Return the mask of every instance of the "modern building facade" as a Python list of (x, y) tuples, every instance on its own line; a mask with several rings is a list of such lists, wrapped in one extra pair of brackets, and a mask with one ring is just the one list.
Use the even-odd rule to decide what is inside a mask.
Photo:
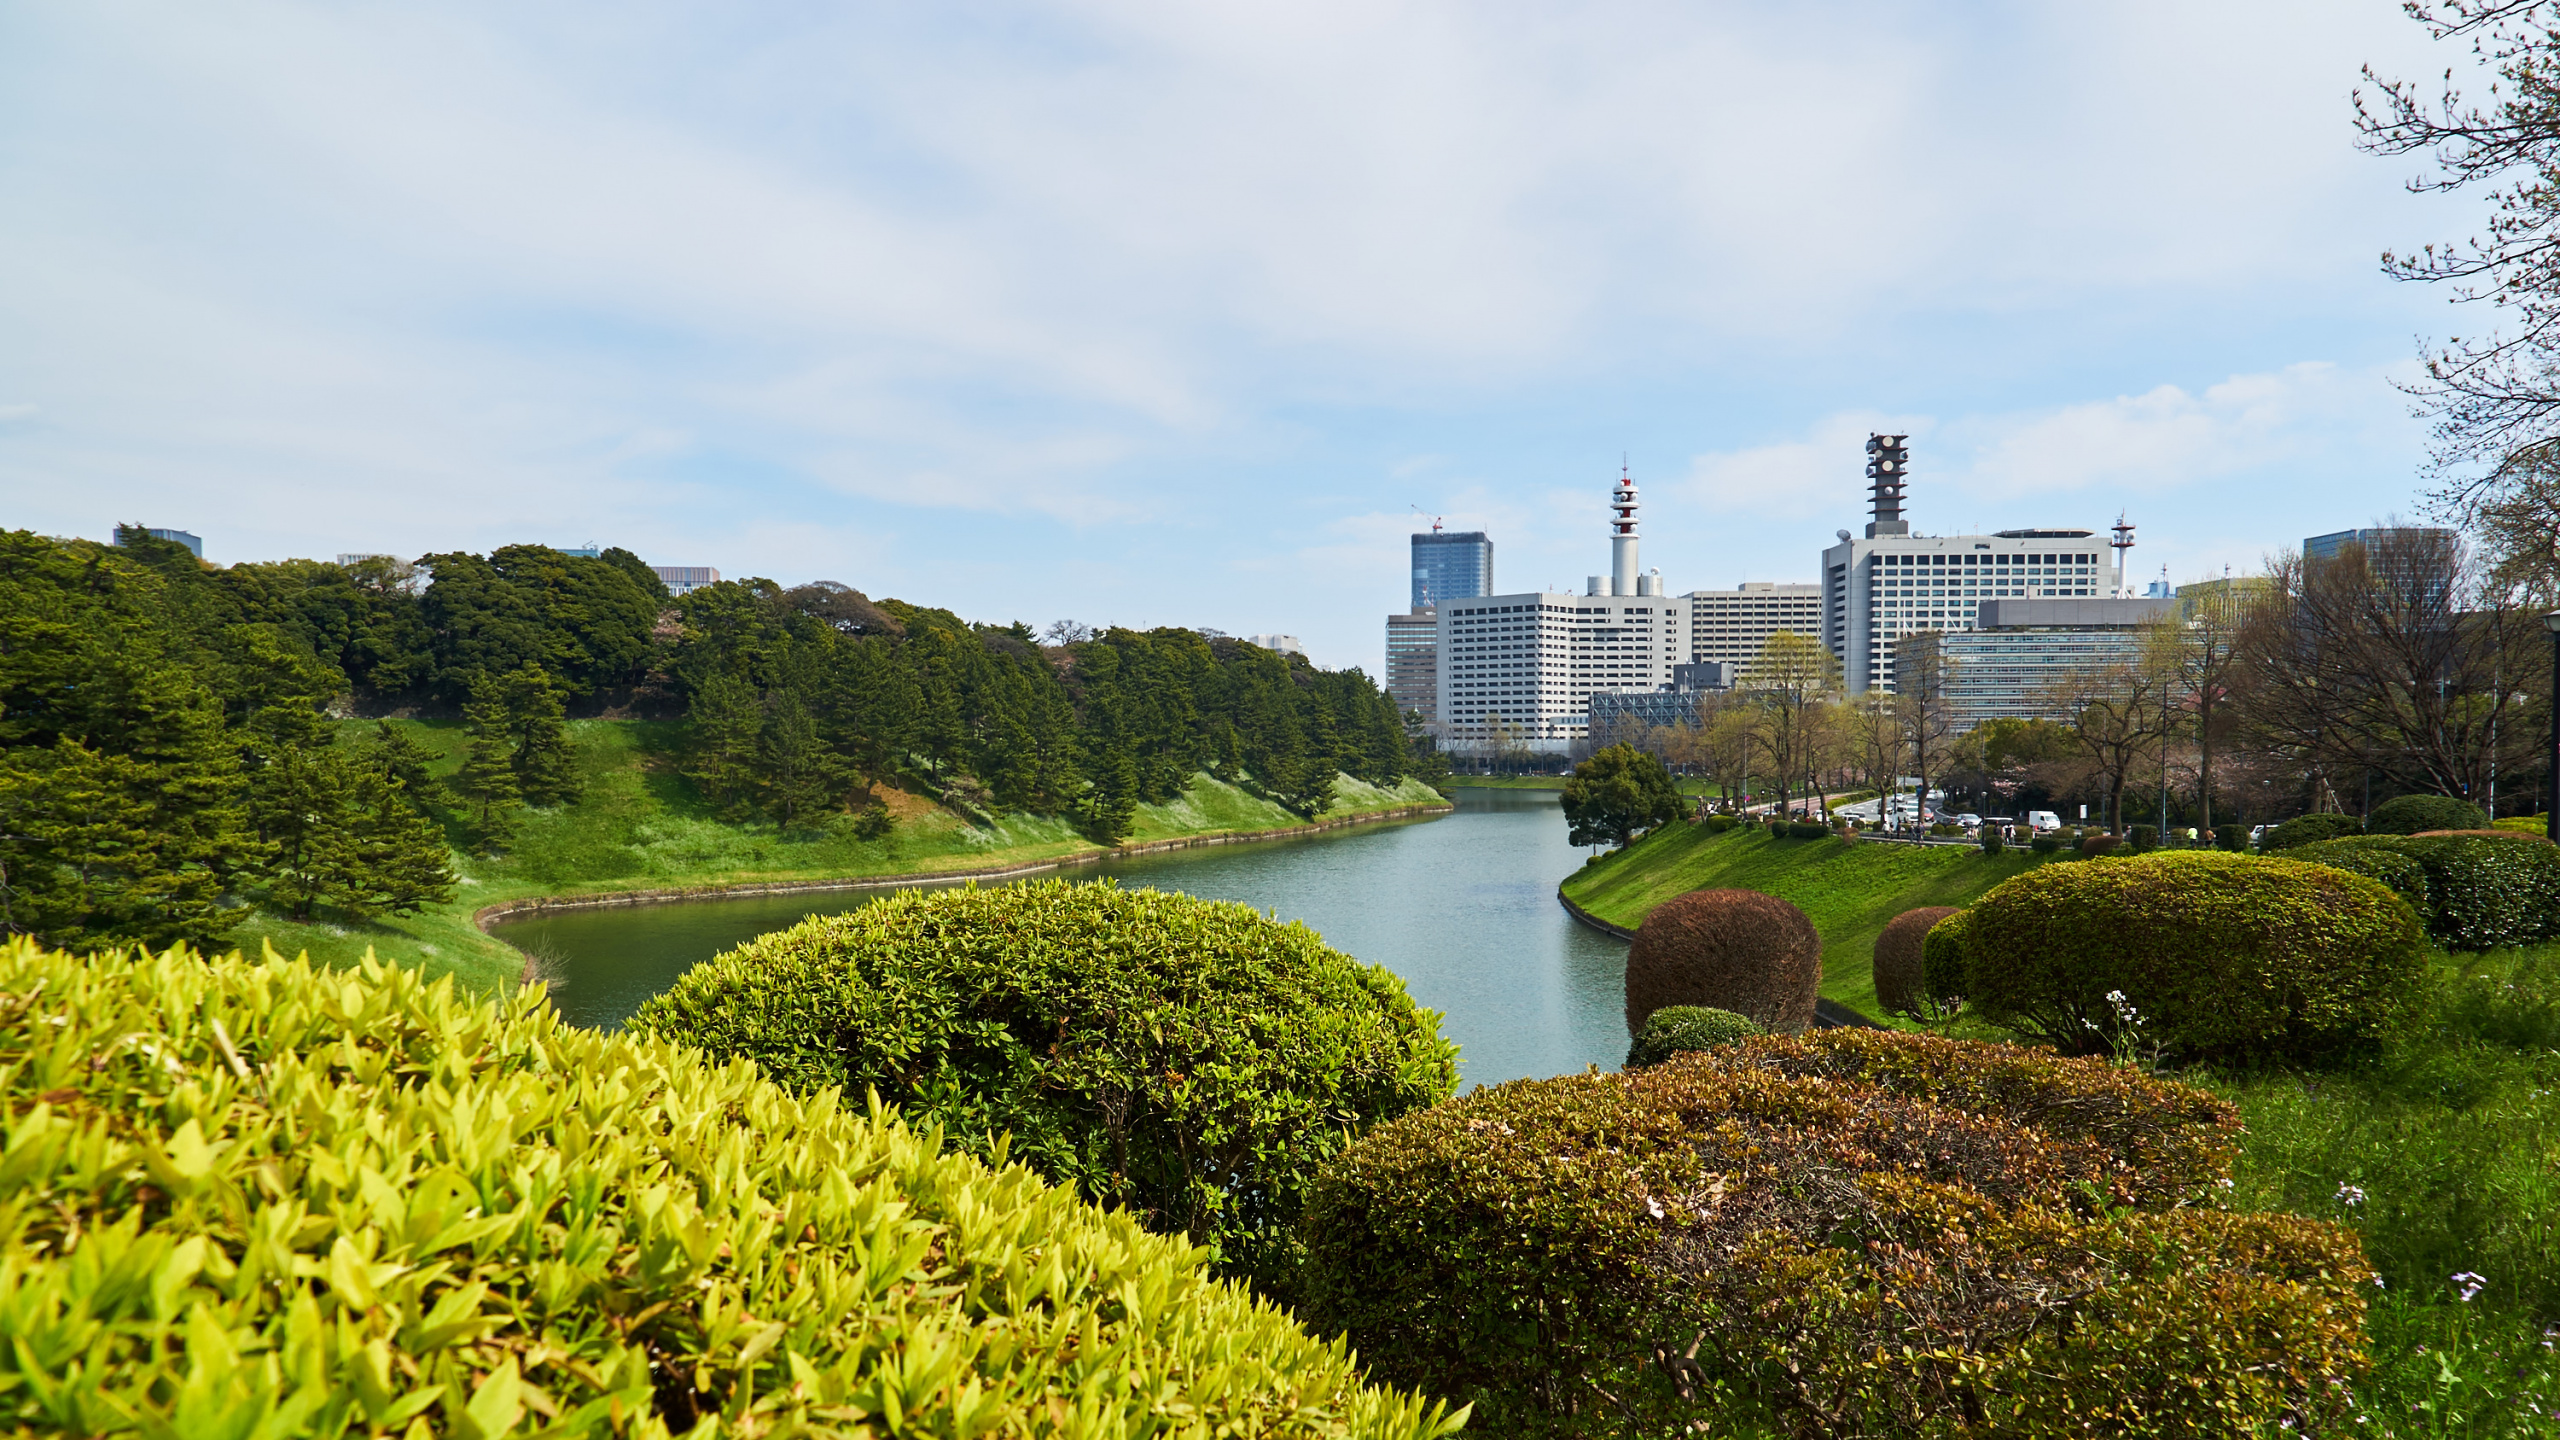
[(144, 527), (144, 533), (154, 538), (184, 546), (198, 559), (203, 558), (203, 540), (193, 533), (173, 528), (157, 527)]
[(1623, 475), (1611, 495), (1612, 572), (1591, 577), (1588, 595), (1540, 592), (1485, 596), (1443, 603), (1438, 608), (1435, 726), (1451, 749), (1480, 750), (1505, 745), (1561, 755), (1589, 734), (1590, 704), (1595, 693), (1661, 691), (1672, 685), (1674, 668), (1690, 660), (1688, 603), (1665, 593), (1660, 575), (1638, 572), (1635, 486)]
[(1426, 723), (1438, 719), (1437, 668), (1438, 612), (1432, 608), (1422, 608), (1403, 614), (1390, 614), (1386, 620), (1385, 686), (1401, 714), (1419, 714)]
[(2453, 531), (2432, 527), (2382, 527), (2354, 529), (2305, 538), (2301, 549), (2305, 561), (2324, 561), (2336, 559), (2347, 546), (2354, 545), (2370, 552), (2392, 543), (2421, 538), (2438, 541), (2451, 540)]
[(1303, 645), (1297, 636), (1284, 634), (1258, 634), (1244, 637), (1247, 643), (1286, 655), (1304, 655)]
[(1668, 727), (1696, 728), (1699, 722), (1699, 703), (1706, 694), (1714, 692), (1668, 690), (1647, 692), (1594, 693), (1590, 698), (1588, 732), (1595, 744), (1640, 739), (1642, 732)]
[(2061, 718), (2050, 696), (2053, 688), (2076, 672), (2129, 663), (2140, 657), (2153, 623), (2176, 612), (2175, 598), (2037, 598), (1982, 601), (1973, 627), (1944, 634), (1938, 643), (1946, 664), (1945, 690), (1953, 732), (1961, 734), (1988, 720), (2008, 718)]
[(716, 568), (704, 566), (651, 566), (652, 570), (666, 586), (671, 595), (679, 595), (720, 582), (722, 577)]
[(1784, 629), (1817, 640), (1822, 640), (1823, 587), (1815, 583), (1745, 582), (1732, 591), (1693, 591), (1686, 597), (1691, 609), (1692, 659), (1698, 662), (1723, 662), (1742, 675), (1772, 635)]
[(1494, 546), (1485, 532), (1444, 533), (1436, 530), (1411, 535), (1412, 583), (1410, 609), (1417, 611), (1451, 600), (1491, 595), (1494, 582)]
[(1981, 601), (1999, 598), (2105, 598), (2122, 590), (2121, 579), (2106, 553), (2110, 543), (2087, 530), (2019, 529), (1985, 535), (1925, 536), (1913, 534), (1902, 512), (1904, 478), (1898, 473), (1873, 479), (1872, 516), (1861, 539), (1839, 530), (1837, 543), (1823, 552), (1821, 642), (1841, 661), (1845, 688), (1852, 694), (1892, 688), (1895, 646), (1902, 636), (1921, 631), (1962, 632), (1973, 628)]

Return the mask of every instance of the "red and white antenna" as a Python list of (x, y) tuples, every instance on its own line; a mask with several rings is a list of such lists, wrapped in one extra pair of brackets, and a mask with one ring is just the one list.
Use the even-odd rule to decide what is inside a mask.
[(2112, 528), (2113, 537), (2108, 543), (2115, 552), (2116, 591), (2119, 596), (2123, 595), (2125, 582), (2127, 553), (2136, 543), (2134, 538), (2135, 526), (2125, 519), (2124, 513), (2120, 511), (2119, 519)]

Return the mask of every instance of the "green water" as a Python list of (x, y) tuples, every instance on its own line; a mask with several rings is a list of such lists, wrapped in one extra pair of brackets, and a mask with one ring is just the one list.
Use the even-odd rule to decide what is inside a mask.
[[(1283, 919), (1307, 922), (1338, 949), (1399, 973), (1418, 1003), (1443, 1013), (1443, 1030), (1462, 1045), (1462, 1074), (1469, 1084), (1617, 1066), (1628, 1046), (1621, 1011), (1624, 945), (1572, 921), (1554, 899), (1556, 883), (1580, 864), (1552, 792), (1462, 788), (1455, 814), (1288, 840), (1166, 853), (1068, 869), (1062, 874), (1243, 902)], [(564, 1016), (583, 1024), (613, 1027), (696, 962), (808, 915), (847, 911), (889, 892), (880, 889), (571, 912), (495, 927), (496, 935), (553, 959), (556, 1004)]]

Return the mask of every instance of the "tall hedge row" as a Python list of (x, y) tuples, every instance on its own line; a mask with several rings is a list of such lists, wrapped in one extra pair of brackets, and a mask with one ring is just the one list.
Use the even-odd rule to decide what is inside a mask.
[(2560, 936), (2560, 849), (2532, 836), (2487, 834), (2432, 837), (2377, 835), (2331, 840), (2298, 847), (2290, 856), (2369, 876), (2395, 890), (2417, 910), (2430, 937), (2450, 949), (2473, 950), (2532, 943)]
[(502, 1437), (1137, 1435), (1435, 1436), (1456, 1427), (1438, 1407), (1363, 1384), (1349, 1352), (1205, 1270), (1204, 1252), (1079, 1201), (1018, 1164), (986, 1165), (883, 1113), (849, 1110), (833, 1092), (797, 1097), (744, 1064), (713, 1064), (674, 1044), (566, 1027), (536, 994), (490, 1005), (377, 963), (333, 974), (293, 961), (111, 953), (79, 959), (16, 942), (0, 948), (0, 1085), (9, 1113), (0, 1197), (0, 1429), (15, 1433), (280, 1440), (371, 1435)]
[(757, 1063), (798, 1091), (869, 1089), (990, 1158), (1003, 1134), (1013, 1156), (1104, 1204), (1127, 1207), (1158, 1232), (1184, 1232), (1213, 1251), (1219, 1268), (1284, 1294), (1298, 1262), (1298, 1214), (1319, 1166), (1371, 1125), (1445, 1098), (1455, 1087), (1455, 1050), (1392, 973), (1333, 951), (1304, 924), (1283, 924), (1242, 905), (1104, 883), (1049, 882), (902, 894), (760, 938), (697, 967), (633, 1016), (633, 1028)]

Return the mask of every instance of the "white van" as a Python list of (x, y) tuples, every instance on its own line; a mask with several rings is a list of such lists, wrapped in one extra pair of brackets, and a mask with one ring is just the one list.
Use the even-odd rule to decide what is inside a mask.
[(2036, 833), (2046, 833), (2060, 830), (2062, 823), (2060, 818), (2055, 812), (2043, 811), (2028, 811), (2026, 817), (2027, 824)]

